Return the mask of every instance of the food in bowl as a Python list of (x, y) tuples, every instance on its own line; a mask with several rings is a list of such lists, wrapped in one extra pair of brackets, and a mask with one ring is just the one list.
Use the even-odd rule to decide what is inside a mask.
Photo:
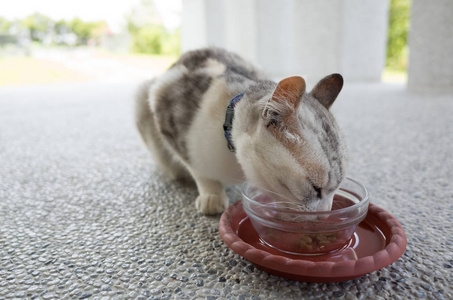
[(246, 183), (242, 186), (242, 201), (244, 210), (250, 219), (261, 240), (266, 244), (278, 250), (292, 254), (315, 255), (324, 254), (342, 249), (347, 245), (358, 225), (366, 217), (370, 197), (365, 187), (353, 179), (347, 178), (340, 187), (335, 194), (331, 211), (307, 212), (289, 209), (278, 203), (270, 196), (264, 193), (258, 188)]

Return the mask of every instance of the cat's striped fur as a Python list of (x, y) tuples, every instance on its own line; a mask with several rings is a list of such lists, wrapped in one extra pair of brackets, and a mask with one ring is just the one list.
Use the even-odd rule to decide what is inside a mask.
[[(200, 194), (196, 200), (196, 207), (203, 213), (219, 213), (227, 206), (228, 202), (221, 183), (235, 183), (246, 180), (273, 194), (278, 201), (302, 210), (330, 210), (333, 193), (345, 177), (347, 162), (346, 148), (340, 131), (332, 115), (328, 110), (340, 91), (343, 81), (339, 74), (333, 74), (320, 81), (310, 93), (305, 93), (305, 81), (300, 77), (291, 77), (276, 83), (269, 80), (250, 64), (238, 56), (222, 49), (208, 48), (186, 53), (164, 74), (143, 84), (136, 96), (136, 123), (142, 137), (161, 169), (174, 178), (194, 178)], [(223, 135), (223, 123), (225, 119), (225, 111), (231, 98), (245, 91), (243, 99), (236, 105), (233, 123), (232, 137), (237, 153), (230, 153)]]

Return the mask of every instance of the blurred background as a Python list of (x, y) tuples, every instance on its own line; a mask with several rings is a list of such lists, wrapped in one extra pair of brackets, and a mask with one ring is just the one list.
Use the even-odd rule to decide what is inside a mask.
[[(187, 298), (290, 299), (312, 298), (365, 299), (452, 299), (453, 265), (452, 217), (453, 211), (453, 159), (453, 0), (71, 0), (0, 0), (0, 299), (93, 299), (105, 296), (117, 299), (139, 298), (183, 299)], [(210, 45), (220, 46), (235, 51), (254, 63), (275, 80), (292, 75), (303, 75), (309, 88), (321, 77), (337, 71), (343, 75), (345, 84), (332, 110), (345, 135), (350, 157), (348, 177), (356, 178), (370, 190), (373, 203), (391, 212), (405, 227), (408, 239), (407, 253), (392, 266), (346, 283), (307, 284), (270, 277), (227, 249), (218, 233), (218, 218), (201, 216), (195, 209), (196, 189), (167, 180), (152, 163), (149, 153), (142, 144), (134, 120), (133, 96), (140, 81), (156, 76), (172, 64), (182, 52)], [(239, 190), (230, 189), (231, 201), (239, 200)]]
[(143, 0), (121, 1), (95, 0), (66, 1), (44, 0), (40, 1), (18, 0), (1, 6), (0, 15), (0, 85), (40, 84), (46, 83), (93, 81), (112, 82), (124, 80), (137, 80), (149, 77), (150, 73), (161, 72), (180, 54), (180, 38), (181, 0)]
[(138, 81), (162, 73), (184, 51), (209, 45), (215, 45), (231, 49), (251, 60), (275, 78), (297, 74), (306, 76), (320, 77), (328, 72), (340, 72), (351, 81), (378, 81), (403, 83), (407, 81), (409, 12), (411, 7), (411, 0), (371, 1), (335, 1), (330, 4), (324, 1), (269, 1), (143, 0), (121, 1), (95, 0), (64, 1), (46, 0), (37, 1), (17, 0), (1, 6), (0, 15), (0, 86), (42, 84), (70, 82), (111, 82)]

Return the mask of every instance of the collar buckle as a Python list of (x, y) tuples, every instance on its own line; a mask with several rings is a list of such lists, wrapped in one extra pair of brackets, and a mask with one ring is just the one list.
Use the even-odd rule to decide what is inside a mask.
[(235, 152), (235, 148), (232, 142), (231, 134), (234, 116), (234, 110), (235, 106), (239, 101), (243, 97), (244, 93), (242, 93), (232, 98), (226, 110), (225, 119), (225, 121), (223, 125), (224, 133), (228, 145), (228, 149), (232, 152)]

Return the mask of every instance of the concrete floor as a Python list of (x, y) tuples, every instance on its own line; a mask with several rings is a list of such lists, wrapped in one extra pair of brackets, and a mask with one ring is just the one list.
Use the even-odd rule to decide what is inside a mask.
[[(125, 298), (184, 299), (295, 299), (305, 298), (386, 299), (453, 299), (453, 293), (453, 125), (453, 95), (410, 95), (401, 85), (361, 84), (347, 85), (332, 109), (347, 137), (351, 158), (349, 175), (365, 184), (372, 194), (372, 201), (396, 216), (405, 228), (408, 240), (407, 251), (399, 260), (389, 267), (348, 282), (321, 284), (291, 281), (267, 274), (232, 252), (221, 240), (217, 228), (219, 217), (207, 217), (195, 212), (193, 201), (197, 193), (194, 188), (169, 181), (158, 174), (133, 125), (131, 99), (136, 84), (101, 84), (97, 83), (0, 88), (0, 298), (62, 298), (121, 299)], [(229, 189), (233, 201), (238, 199), (236, 190)]]

